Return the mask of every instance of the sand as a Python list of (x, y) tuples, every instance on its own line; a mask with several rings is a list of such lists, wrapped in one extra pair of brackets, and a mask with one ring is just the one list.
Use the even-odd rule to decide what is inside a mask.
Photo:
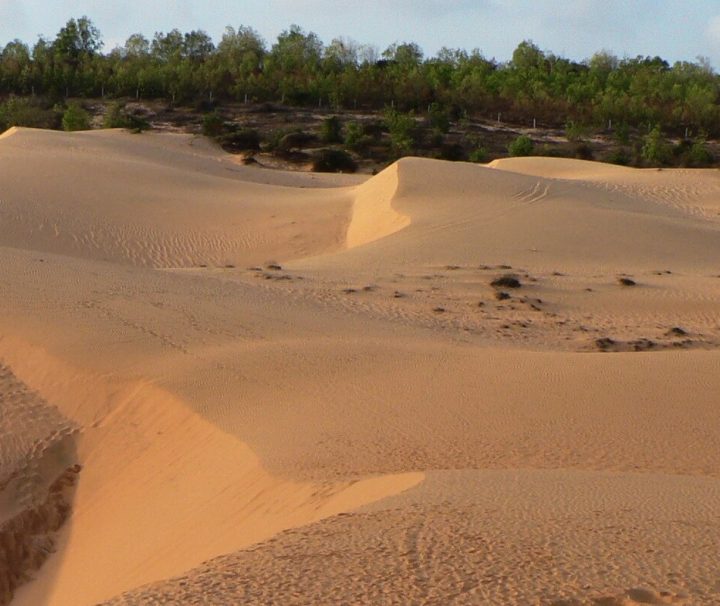
[[(720, 415), (720, 229), (719, 178), (714, 171), (636, 170), (558, 159), (510, 159), (483, 166), (408, 158), (373, 177), (288, 173), (243, 166), (200, 137), (100, 131), (70, 134), (11, 128), (0, 140), (0, 600), (20, 605), (167, 604), (720, 604)], [(518, 279), (520, 288), (490, 285), (505, 273)]]

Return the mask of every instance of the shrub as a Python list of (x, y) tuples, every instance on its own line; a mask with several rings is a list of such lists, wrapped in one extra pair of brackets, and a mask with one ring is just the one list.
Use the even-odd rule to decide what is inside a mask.
[(521, 288), (521, 283), (517, 276), (513, 274), (504, 274), (491, 282), (491, 286), (495, 288)]
[(54, 109), (49, 109), (40, 102), (42, 101), (12, 96), (3, 103), (0, 103), (0, 132), (14, 126), (19, 126), (37, 128), (53, 129), (59, 126), (61, 113)]
[(594, 160), (594, 154), (592, 149), (588, 143), (584, 142), (580, 142), (575, 145), (574, 152), (575, 158), (583, 160)]
[(573, 142), (581, 142), (587, 139), (589, 130), (588, 127), (576, 122), (571, 121), (566, 124), (565, 130), (565, 134), (568, 141)]
[(624, 148), (620, 148), (614, 150), (607, 156), (606, 161), (610, 163), (625, 166), (631, 165), (631, 157)]
[(533, 154), (534, 150), (534, 144), (531, 138), (526, 135), (520, 135), (509, 144), (508, 149), (509, 155), (514, 157), (529, 156)]
[(663, 138), (659, 126), (655, 126), (644, 138), (641, 153), (643, 160), (650, 164), (657, 165), (666, 163), (670, 158), (670, 148)]
[(429, 123), (432, 128), (444, 134), (448, 132), (450, 128), (450, 118), (449, 113), (445, 110), (437, 103), (432, 103), (429, 108)]
[(317, 172), (335, 172), (352, 173), (357, 170), (357, 165), (351, 155), (344, 150), (332, 149), (326, 149), (320, 151), (315, 158), (313, 164), (313, 170)]
[(316, 136), (301, 130), (293, 130), (289, 132), (283, 131), (275, 134), (274, 140), (271, 143), (271, 148), (278, 152), (285, 153), (306, 147), (311, 143), (316, 141)]
[(71, 103), (65, 111), (62, 118), (62, 126), (65, 131), (71, 131), (90, 130), (90, 115), (77, 103)]
[(109, 106), (106, 112), (103, 124), (105, 128), (125, 128), (131, 130), (136, 133), (139, 133), (150, 128), (150, 124), (144, 117), (128, 112), (122, 103), (116, 102)]
[(445, 160), (452, 161), (464, 161), (467, 157), (464, 149), (461, 144), (455, 143), (450, 143), (442, 145), (440, 152), (440, 157)]
[(128, 122), (124, 107), (121, 103), (117, 102), (110, 105), (107, 109), (104, 119), (103, 124), (105, 128), (127, 128)]
[(337, 116), (332, 116), (325, 119), (321, 125), (320, 136), (321, 141), (328, 143), (338, 143), (342, 142), (342, 124)]
[(479, 163), (486, 163), (489, 159), (489, 155), (487, 149), (483, 147), (478, 147), (471, 151), (468, 158), (470, 162)]
[(615, 127), (614, 134), (615, 140), (622, 145), (628, 145), (630, 141), (630, 134), (629, 129), (627, 124), (621, 123)]
[(714, 161), (714, 157), (707, 147), (705, 137), (701, 135), (693, 142), (689, 151), (688, 158), (690, 166), (697, 167), (710, 166)]
[(221, 135), (218, 139), (219, 143), (227, 150), (232, 152), (249, 151), (259, 151), (261, 140), (259, 133), (253, 129), (239, 129)]
[(385, 114), (385, 122), (389, 131), (392, 147), (397, 156), (401, 156), (410, 154), (415, 146), (417, 134), (417, 125), (412, 113), (407, 114), (401, 113), (394, 109), (386, 109)]
[(351, 149), (360, 149), (363, 145), (365, 137), (363, 125), (356, 121), (346, 124), (344, 142), (347, 147)]
[(217, 137), (224, 131), (224, 121), (220, 113), (215, 111), (204, 114), (202, 121), (203, 134), (210, 137)]

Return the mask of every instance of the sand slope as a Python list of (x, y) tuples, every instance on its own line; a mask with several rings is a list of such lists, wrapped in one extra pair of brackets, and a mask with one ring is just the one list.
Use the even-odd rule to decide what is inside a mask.
[[(676, 195), (691, 177), (534, 159), (485, 167), (407, 158), (371, 179), (274, 173), (238, 166), (200, 139), (105, 132), (70, 135), (19, 129), (0, 140), (0, 259), (3, 269), (0, 327), (1, 390), (15, 413), (2, 419), (2, 464), (5, 474), (31, 460), (33, 444), (70, 427), (72, 462), (82, 465), (69, 519), (57, 536), (57, 551), (16, 594), (13, 604), (280, 603), (577, 604), (720, 603), (720, 587), (713, 575), (720, 538), (720, 424), (717, 413), (720, 390), (720, 226), (711, 213), (710, 193)], [(513, 272), (522, 284), (500, 299), (490, 280)], [(716, 176), (699, 171), (693, 191), (712, 192)], [(624, 288), (616, 280), (631, 275), (638, 285)]]

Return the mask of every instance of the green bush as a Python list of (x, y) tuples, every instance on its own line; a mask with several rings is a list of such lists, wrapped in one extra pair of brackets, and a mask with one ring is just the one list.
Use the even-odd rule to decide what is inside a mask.
[(688, 156), (690, 166), (697, 167), (705, 167), (713, 164), (715, 160), (714, 156), (707, 147), (705, 136), (701, 134), (692, 144)]
[(317, 172), (333, 172), (354, 173), (357, 169), (357, 165), (351, 155), (344, 150), (334, 149), (324, 149), (319, 152), (315, 158), (313, 164), (313, 170)]
[(71, 103), (64, 112), (62, 119), (62, 126), (65, 131), (71, 131), (90, 130), (90, 116), (86, 110), (78, 103)]
[(445, 135), (449, 130), (451, 125), (449, 113), (445, 110), (437, 103), (432, 103), (429, 108), (429, 123), (432, 128), (439, 131)]
[(149, 122), (141, 116), (129, 113), (122, 103), (117, 102), (112, 104), (108, 107), (104, 118), (103, 125), (106, 128), (123, 128), (128, 129), (136, 133), (139, 133), (150, 128)]
[(642, 159), (647, 163), (654, 165), (660, 165), (668, 162), (671, 155), (671, 151), (669, 146), (665, 141), (660, 130), (659, 126), (656, 126), (644, 137), (641, 152)]
[(124, 106), (118, 102), (116, 102), (107, 107), (103, 122), (103, 126), (106, 128), (127, 128), (128, 120), (127, 122), (127, 117), (124, 111)]
[(588, 138), (589, 128), (579, 123), (570, 121), (566, 125), (565, 130), (565, 134), (568, 141), (573, 142), (582, 142)]
[(417, 124), (412, 114), (401, 113), (394, 109), (386, 109), (384, 116), (386, 125), (390, 134), (391, 144), (393, 150), (398, 157), (411, 154), (415, 146), (417, 137)]
[(627, 151), (623, 148), (619, 148), (610, 152), (606, 159), (606, 162), (623, 166), (629, 166), (631, 163), (631, 158)]
[(320, 136), (321, 141), (328, 143), (340, 143), (343, 141), (342, 132), (342, 124), (337, 116), (332, 116), (325, 119), (321, 125)]
[(616, 141), (622, 145), (628, 145), (630, 141), (630, 134), (628, 124), (622, 123), (616, 126), (614, 130), (614, 137)]
[(486, 148), (482, 147), (478, 147), (471, 151), (468, 157), (469, 161), (475, 163), (487, 163), (489, 159), (489, 154)]
[(0, 103), (0, 132), (14, 126), (51, 129), (56, 129), (59, 125), (61, 113), (53, 109), (49, 109), (39, 100), (18, 97), (12, 96), (2, 103)]
[(210, 137), (216, 137), (222, 134), (224, 127), (224, 120), (217, 110), (204, 114), (202, 121), (203, 134)]
[(534, 150), (534, 144), (531, 138), (526, 135), (520, 135), (509, 144), (508, 149), (509, 155), (514, 157), (529, 156), (533, 154)]
[(239, 129), (221, 135), (218, 139), (223, 148), (231, 152), (250, 151), (260, 151), (261, 138), (257, 130), (251, 129)]
[(345, 133), (344, 142), (347, 147), (351, 149), (357, 149), (361, 148), (364, 137), (364, 131), (363, 126), (358, 122), (354, 121), (347, 124), (345, 128)]

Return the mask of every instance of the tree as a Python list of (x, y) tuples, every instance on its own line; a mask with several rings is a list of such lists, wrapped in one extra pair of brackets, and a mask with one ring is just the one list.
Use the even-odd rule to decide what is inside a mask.
[(142, 59), (147, 57), (150, 52), (150, 43), (148, 39), (140, 33), (130, 35), (123, 46), (122, 56), (126, 58)]
[(54, 67), (55, 74), (54, 85), (67, 95), (73, 93), (91, 93), (97, 83), (93, 82), (91, 67), (93, 57), (99, 52), (103, 45), (99, 31), (88, 17), (84, 16), (76, 20), (71, 18), (58, 33), (52, 45), (52, 51), (56, 58)]
[(282, 100), (287, 99), (294, 103), (303, 103), (319, 97), (314, 89), (313, 84), (320, 69), (323, 46), (317, 35), (312, 32), (305, 34), (299, 26), (293, 24), (289, 30), (282, 31), (267, 57), (265, 65), (265, 73), (271, 80)]

